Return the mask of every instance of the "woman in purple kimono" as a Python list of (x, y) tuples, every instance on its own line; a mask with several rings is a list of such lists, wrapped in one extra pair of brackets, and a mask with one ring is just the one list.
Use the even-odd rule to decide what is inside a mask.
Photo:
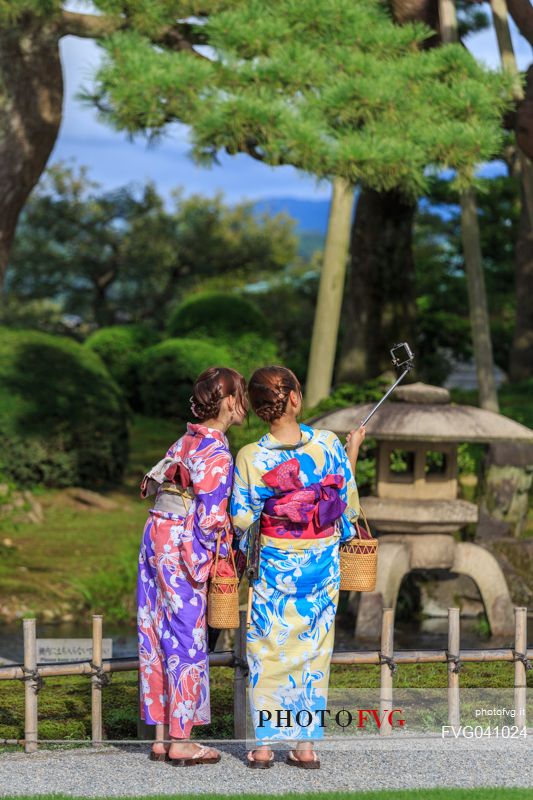
[[(232, 369), (210, 368), (200, 375), (194, 384), (190, 407), (198, 423), (187, 423), (187, 432), (170, 447), (165, 457), (145, 476), (141, 485), (141, 497), (157, 494), (143, 533), (139, 558), (137, 603), (138, 607), (138, 644), (140, 667), (140, 714), (145, 722), (156, 726), (156, 739), (150, 755), (151, 760), (169, 760), (176, 766), (220, 761), (219, 751), (189, 742), (192, 726), (210, 723), (210, 705), (206, 614), (207, 584), (218, 536), (222, 534), (221, 555), (226, 557), (233, 538), (227, 508), (232, 486), (233, 462), (225, 433), (232, 424), (241, 424), (247, 411), (245, 379)], [(172, 739), (169, 749), (164, 743)]]

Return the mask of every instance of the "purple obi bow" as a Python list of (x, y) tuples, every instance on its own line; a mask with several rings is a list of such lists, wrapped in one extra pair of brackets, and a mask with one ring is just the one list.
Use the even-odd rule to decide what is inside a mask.
[(288, 519), (298, 523), (308, 523), (313, 522), (316, 527), (322, 528), (335, 522), (343, 513), (347, 504), (339, 497), (339, 490), (344, 486), (344, 478), (339, 475), (328, 475), (320, 481), (304, 487), (299, 478), (299, 461), (295, 457), (283, 463), (263, 476), (264, 482), (270, 487), (276, 489), (276, 495), (265, 501), (263, 512), (270, 516)]

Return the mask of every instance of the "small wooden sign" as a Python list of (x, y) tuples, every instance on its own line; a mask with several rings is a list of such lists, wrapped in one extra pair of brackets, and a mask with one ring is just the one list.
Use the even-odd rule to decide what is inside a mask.
[[(85, 660), (90, 661), (92, 658), (92, 639), (71, 639), (52, 638), (48, 639), (37, 639), (37, 663), (41, 664), (57, 662), (61, 662), (80, 661)], [(112, 638), (104, 638), (102, 641), (102, 659), (112, 658)]]

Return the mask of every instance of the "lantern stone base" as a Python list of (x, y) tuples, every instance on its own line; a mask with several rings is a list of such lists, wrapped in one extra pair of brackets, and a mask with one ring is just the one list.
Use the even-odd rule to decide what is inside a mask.
[(466, 575), (473, 579), (479, 590), (493, 637), (511, 635), (514, 629), (513, 605), (504, 575), (494, 555), (481, 546), (470, 542), (457, 542), (452, 535), (438, 534), (390, 534), (379, 537), (377, 577), (375, 591), (361, 593), (358, 605), (355, 635), (359, 639), (376, 639), (380, 636), (382, 611), (383, 607), (395, 608), (402, 579), (413, 569), (424, 568), (439, 568)]

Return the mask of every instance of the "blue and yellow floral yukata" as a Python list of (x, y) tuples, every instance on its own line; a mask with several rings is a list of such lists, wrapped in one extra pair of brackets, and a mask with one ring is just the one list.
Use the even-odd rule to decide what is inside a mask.
[(230, 514), (241, 551), (247, 552), (247, 530), (255, 521), (260, 520), (261, 546), (259, 574), (254, 586), (251, 622), (247, 635), (250, 708), (257, 742), (262, 745), (281, 740), (322, 738), (327, 699), (330, 663), (334, 642), (334, 624), (339, 594), (339, 543), (352, 539), (356, 532), (352, 523), (359, 513), (359, 498), (353, 473), (345, 451), (338, 437), (330, 431), (314, 429), (302, 423), (300, 444), (286, 446), (269, 433), (256, 442), (241, 448), (236, 460)]

